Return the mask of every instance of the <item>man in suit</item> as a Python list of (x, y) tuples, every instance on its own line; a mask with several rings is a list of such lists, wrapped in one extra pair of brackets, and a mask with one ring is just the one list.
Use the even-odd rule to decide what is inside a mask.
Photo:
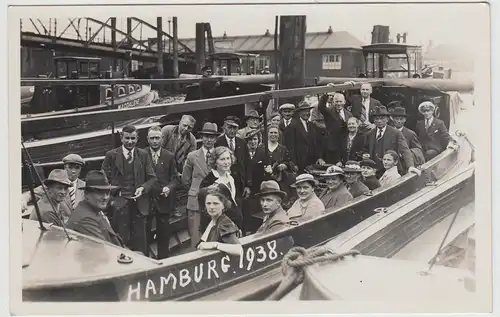
[(215, 147), (224, 146), (232, 150), (236, 158), (236, 163), (231, 168), (231, 174), (235, 181), (237, 204), (241, 206), (241, 197), (246, 198), (250, 195), (251, 181), (251, 172), (248, 167), (249, 167), (250, 158), (247, 144), (244, 140), (236, 136), (239, 125), (239, 119), (233, 116), (229, 116), (225, 118), (223, 129), (225, 133), (216, 139)]
[(156, 181), (156, 177), (149, 154), (144, 150), (136, 147), (138, 139), (138, 134), (137, 129), (133, 126), (125, 126), (121, 132), (121, 138), (122, 146), (107, 152), (101, 168), (105, 173), (111, 184), (114, 186), (120, 187), (120, 191), (114, 199), (112, 223), (114, 229), (124, 241), (125, 245), (130, 246), (131, 250), (139, 251), (146, 255), (149, 254), (148, 245), (147, 219), (150, 209), (150, 201), (148, 195)]
[(285, 129), (285, 145), (289, 150), (291, 159), (298, 167), (298, 173), (304, 173), (304, 169), (308, 166), (316, 163), (321, 164), (325, 163), (321, 156), (322, 156), (322, 151), (320, 141), (320, 134), (316, 125), (309, 121), (308, 121), (312, 107), (306, 102), (301, 102), (296, 110), (296, 117), (294, 117), (291, 124)]
[[(152, 215), (156, 217), (156, 238), (158, 250), (158, 259), (162, 259), (169, 256), (169, 243), (171, 234), (170, 229), (170, 221), (171, 212), (175, 206), (175, 195), (171, 195), (179, 184), (179, 179), (177, 169), (177, 165), (173, 153), (161, 147), (163, 142), (162, 137), (162, 132), (160, 126), (153, 126), (148, 131), (148, 141), (149, 147), (144, 148), (149, 155), (153, 165), (156, 176), (156, 182), (152, 188), (150, 194), (153, 212)], [(151, 217), (148, 222), (151, 223)]]
[(323, 138), (322, 147), (326, 163), (335, 164), (341, 161), (342, 151), (342, 147), (344, 139), (347, 138), (347, 122), (352, 116), (352, 114), (344, 108), (345, 104), (345, 98), (343, 94), (335, 93), (333, 96), (333, 103), (329, 108), (327, 105), (328, 97), (327, 93), (321, 96), (318, 105), (318, 109), (324, 118), (325, 124), (325, 135)]
[(377, 107), (382, 106), (379, 100), (375, 99), (371, 97), (372, 87), (370, 83), (366, 83), (361, 85), (360, 91), (360, 95), (355, 95), (350, 98), (350, 110), (353, 116), (357, 118), (361, 121), (360, 128), (363, 132), (367, 132), (375, 128), (373, 115)]
[(425, 157), (427, 161), (430, 160), (442, 152), (447, 148), (454, 149), (458, 147), (453, 139), (449, 134), (447, 129), (443, 121), (434, 117), (434, 114), (436, 106), (430, 101), (425, 101), (420, 104), (418, 108), (419, 112), (424, 116), (424, 120), (418, 121), (416, 125), (417, 135), (421, 142)]
[(202, 139), (202, 147), (199, 149), (189, 153), (182, 171), (182, 183), (189, 188), (187, 204), (188, 222), (188, 229), (192, 249), (195, 250), (197, 245), (201, 238), (200, 229), (201, 216), (200, 211), (201, 209), (198, 202), (198, 195), (200, 188), (200, 184), (210, 171), (210, 169), (207, 164), (207, 154), (213, 148), (219, 133), (217, 130), (217, 124), (208, 122), (203, 125), (202, 130), (198, 132)]
[(406, 141), (402, 133), (393, 127), (387, 125), (390, 115), (384, 106), (380, 106), (373, 114), (374, 121), (376, 128), (367, 133), (365, 137), (365, 145), (363, 159), (369, 158), (375, 162), (377, 167), (377, 179), (384, 173), (384, 168), (382, 163), (382, 159), (387, 150), (394, 150), (402, 159), (409, 172), (414, 172), (420, 175), (420, 171), (414, 167), (413, 157)]
[[(85, 182), (79, 178), (82, 168), (85, 163), (83, 159), (80, 155), (76, 154), (69, 154), (62, 159), (64, 166), (64, 170), (66, 170), (69, 179), (72, 184), (73, 185), (69, 187), (68, 194), (62, 203), (66, 206), (64, 208), (68, 209), (71, 213), (75, 209), (79, 202), (83, 199), (84, 195), (84, 191), (77, 188), (85, 186)], [(33, 203), (31, 195), (29, 191), (22, 194), (21, 202), (22, 210), (28, 210), (28, 204)], [(45, 192), (42, 185), (34, 189), (35, 197), (38, 200), (45, 196)]]
[(257, 130), (261, 128), (261, 118), (256, 110), (250, 110), (246, 116), (245, 115), (246, 127), (239, 129), (236, 136), (242, 139), (244, 139), (247, 134), (254, 130)]
[(291, 124), (293, 115), (295, 110), (295, 106), (293, 104), (289, 103), (284, 103), (286, 104), (282, 104), (279, 108), (279, 112), (282, 118), (281, 119), (279, 125), (280, 130), (284, 133), (286, 127), (287, 127)]
[(191, 133), (196, 123), (195, 118), (189, 115), (183, 115), (178, 125), (166, 125), (161, 129), (162, 137), (162, 147), (173, 154), (179, 173), (181, 172), (188, 153), (196, 150), (197, 146), (195, 136)]
[(93, 170), (87, 173), (86, 182), (83, 186), (79, 187), (80, 190), (84, 190), (84, 198), (71, 215), (67, 224), (68, 229), (109, 242), (120, 247), (125, 247), (121, 238), (112, 228), (108, 219), (103, 211), (107, 208), (110, 198), (110, 193), (112, 189), (116, 189), (116, 186), (111, 186), (104, 172)]
[[(405, 107), (395, 107), (391, 113), (391, 118), (394, 126), (397, 130), (401, 131), (412, 153), (415, 165), (419, 166), (425, 163), (425, 158), (423, 152), (422, 147), (418, 138), (415, 132), (411, 130), (404, 126), (407, 116)], [(403, 166), (404, 170), (406, 168)]]

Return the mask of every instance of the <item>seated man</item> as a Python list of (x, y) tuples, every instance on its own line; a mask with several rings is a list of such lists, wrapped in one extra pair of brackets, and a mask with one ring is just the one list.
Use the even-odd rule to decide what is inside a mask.
[(443, 121), (434, 117), (434, 112), (436, 107), (431, 101), (424, 101), (418, 107), (418, 111), (424, 116), (424, 120), (418, 121), (416, 127), (418, 139), (420, 139), (426, 160), (430, 160), (442, 152), (447, 148), (456, 149), (457, 147), (456, 143), (450, 135)]
[(94, 170), (88, 172), (86, 179), (86, 185), (79, 189), (84, 189), (85, 193), (84, 199), (77, 207), (68, 220), (67, 227), (77, 232), (104, 240), (120, 247), (125, 247), (121, 238), (114, 231), (111, 227), (109, 221), (102, 211), (107, 208), (110, 198), (110, 191), (118, 187), (111, 186), (104, 172)]
[(261, 192), (254, 194), (260, 198), (261, 207), (265, 215), (262, 225), (258, 228), (257, 233), (266, 233), (282, 229), (288, 226), (290, 220), (281, 205), (283, 199), (287, 194), (281, 190), (277, 182), (273, 180), (261, 182), (260, 191)]

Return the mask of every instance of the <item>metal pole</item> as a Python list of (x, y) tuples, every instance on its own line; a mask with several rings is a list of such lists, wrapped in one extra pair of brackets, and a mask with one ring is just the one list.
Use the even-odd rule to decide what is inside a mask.
[[(164, 45), (163, 40), (162, 21), (162, 17), (157, 17), (157, 49), (158, 47), (157, 56), (157, 66), (158, 78), (163, 78), (164, 72), (163, 57)], [(164, 85), (160, 84), (159, 94), (162, 96), (164, 95)]]

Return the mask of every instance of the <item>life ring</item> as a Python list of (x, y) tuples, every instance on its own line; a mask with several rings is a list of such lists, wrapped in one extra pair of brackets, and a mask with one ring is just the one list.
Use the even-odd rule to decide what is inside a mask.
[(440, 114), (440, 107), (438, 106), (436, 106), (434, 110), (434, 116), (435, 118), (439, 118)]

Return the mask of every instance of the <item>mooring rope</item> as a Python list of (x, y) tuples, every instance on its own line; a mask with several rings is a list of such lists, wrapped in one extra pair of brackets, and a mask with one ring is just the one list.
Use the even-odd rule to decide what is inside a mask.
[(314, 264), (326, 262), (335, 262), (339, 260), (343, 260), (346, 256), (355, 256), (361, 253), (355, 250), (351, 250), (343, 253), (334, 253), (331, 249), (324, 247), (320, 247), (308, 249), (301, 247), (294, 247), (288, 251), (288, 252), (284, 257), (281, 264), (281, 269), (284, 276), (280, 284), (272, 294), (268, 296), (266, 300), (269, 301), (280, 300), (295, 287), (303, 282), (305, 274), (305, 268)]

